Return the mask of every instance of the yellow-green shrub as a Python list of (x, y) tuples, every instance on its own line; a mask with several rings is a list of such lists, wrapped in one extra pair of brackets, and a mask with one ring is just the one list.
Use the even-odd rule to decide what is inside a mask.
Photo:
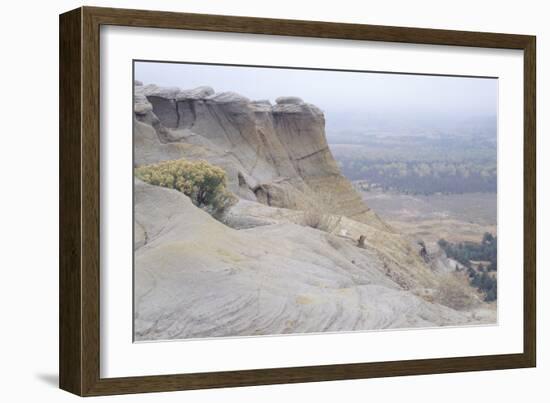
[(142, 166), (135, 169), (135, 173), (136, 177), (149, 184), (175, 189), (183, 193), (189, 197), (195, 205), (206, 210), (214, 216), (221, 216), (225, 210), (236, 202), (236, 197), (226, 189), (226, 175), (224, 170), (205, 161), (192, 161), (180, 159), (181, 160), (171, 160), (149, 165)]

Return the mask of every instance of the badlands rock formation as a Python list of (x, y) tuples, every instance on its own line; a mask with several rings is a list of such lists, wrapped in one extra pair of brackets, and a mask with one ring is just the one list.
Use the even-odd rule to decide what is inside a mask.
[[(222, 223), (196, 207), (180, 192), (146, 184), (136, 179), (135, 186), (135, 338), (141, 340), (335, 331), (490, 323), (495, 321), (495, 313), (465, 282), (434, 265), (422, 254), (417, 243), (398, 234), (371, 211), (339, 171), (325, 138), (323, 113), (316, 107), (296, 97), (281, 97), (273, 105), (267, 101), (251, 101), (235, 93), (215, 93), (209, 86), (186, 90), (135, 85), (134, 153), (136, 166), (172, 159), (203, 159), (226, 170), (230, 190), (239, 197), (239, 202), (230, 210)], [(322, 212), (322, 223), (312, 228), (309, 218), (311, 211)], [(357, 238), (365, 237), (364, 247), (358, 247)]]
[(204, 159), (226, 170), (230, 189), (241, 198), (273, 206), (297, 209), (306, 209), (312, 206), (320, 206), (329, 213), (345, 215), (356, 220), (388, 228), (365, 204), (349, 183), (341, 174), (327, 144), (324, 128), (324, 115), (318, 108), (295, 97), (280, 97), (273, 106), (267, 101), (253, 101), (234, 93), (215, 94), (211, 88), (205, 87), (184, 91), (173, 88), (161, 88), (150, 86), (135, 86), (135, 164), (139, 165), (177, 158)]

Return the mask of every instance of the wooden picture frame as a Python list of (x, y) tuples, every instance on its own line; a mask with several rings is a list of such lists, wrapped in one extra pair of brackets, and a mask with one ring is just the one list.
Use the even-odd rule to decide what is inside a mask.
[[(60, 15), (60, 304), (60, 388), (78, 395), (87, 396), (305, 382), (471, 371), (534, 367), (536, 363), (536, 159), (536, 42), (534, 36), (366, 25), (193, 14), (152, 11), (82, 7)], [(524, 50), (524, 259), (523, 354), (513, 354), (301, 367), (113, 378), (100, 378), (100, 288), (99, 265), (100, 229), (99, 115), (100, 29), (104, 25), (177, 29), (343, 39)]]

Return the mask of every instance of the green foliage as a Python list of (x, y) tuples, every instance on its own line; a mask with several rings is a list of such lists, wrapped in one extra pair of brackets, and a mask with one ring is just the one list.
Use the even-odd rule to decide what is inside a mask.
[[(490, 273), (497, 271), (497, 238), (489, 233), (485, 233), (482, 239), (481, 243), (466, 242), (456, 244), (450, 243), (443, 239), (438, 240), (439, 246), (444, 250), (447, 256), (457, 261), (467, 268), (467, 273), (472, 286), (484, 292), (486, 301), (494, 301), (497, 297), (497, 280), (495, 275)], [(476, 268), (471, 261), (490, 261), (489, 266), (483, 267), (480, 263)]]
[(447, 255), (467, 267), (471, 267), (471, 261), (489, 261), (490, 263), (488, 270), (491, 271), (496, 271), (497, 263), (497, 238), (489, 233), (485, 233), (481, 242), (482, 243), (466, 242), (455, 244), (450, 243), (443, 239), (438, 241), (439, 246), (445, 251)]
[(229, 192), (226, 188), (226, 175), (224, 170), (218, 167), (212, 165), (205, 161), (190, 161), (181, 159), (179, 160), (172, 160), (139, 167), (135, 169), (135, 173), (136, 177), (147, 183), (154, 185), (178, 190), (188, 196), (195, 205), (207, 211), (217, 217), (222, 216), (225, 210), (236, 202), (236, 197)]

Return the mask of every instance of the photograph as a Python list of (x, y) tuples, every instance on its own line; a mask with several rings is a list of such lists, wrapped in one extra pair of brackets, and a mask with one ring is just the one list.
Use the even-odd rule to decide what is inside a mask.
[(199, 63), (188, 61), (133, 60), (133, 167), (133, 225), (133, 342), (398, 330), (497, 325), (497, 213), (498, 77), (411, 74), (406, 72), (339, 70), (286, 66), (259, 66)]

